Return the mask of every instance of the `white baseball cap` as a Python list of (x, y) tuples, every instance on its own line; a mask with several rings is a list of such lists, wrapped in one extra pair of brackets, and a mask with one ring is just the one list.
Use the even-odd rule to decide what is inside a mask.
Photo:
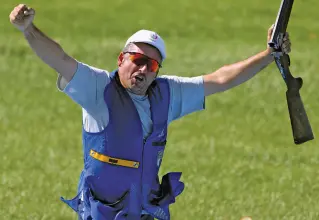
[(166, 57), (166, 55), (165, 44), (162, 38), (155, 32), (147, 30), (139, 30), (130, 37), (127, 41), (125, 45), (126, 46), (130, 43), (139, 43), (137, 42), (149, 44), (153, 46), (158, 49), (162, 57), (162, 62)]

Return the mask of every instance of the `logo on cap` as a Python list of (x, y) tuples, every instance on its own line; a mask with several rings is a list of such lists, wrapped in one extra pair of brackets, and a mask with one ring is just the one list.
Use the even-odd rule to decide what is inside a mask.
[(159, 36), (155, 33), (154, 32), (151, 36), (152, 41), (153, 40), (156, 40), (158, 37)]

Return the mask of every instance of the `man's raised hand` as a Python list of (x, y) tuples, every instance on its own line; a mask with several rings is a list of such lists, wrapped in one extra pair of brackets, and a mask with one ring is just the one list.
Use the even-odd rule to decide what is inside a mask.
[(10, 20), (11, 23), (21, 31), (23, 32), (32, 24), (35, 14), (35, 13), (34, 9), (27, 7), (27, 5), (23, 4), (19, 4), (19, 5), (15, 7), (12, 11), (9, 16)]

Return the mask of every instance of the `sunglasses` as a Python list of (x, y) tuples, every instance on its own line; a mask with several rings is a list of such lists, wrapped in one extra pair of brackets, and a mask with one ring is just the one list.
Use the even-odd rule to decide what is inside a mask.
[(159, 69), (161, 68), (161, 64), (157, 61), (154, 59), (150, 58), (143, 54), (135, 52), (125, 52), (124, 54), (128, 53), (129, 54), (129, 58), (135, 65), (140, 66), (147, 65), (149, 71), (151, 72), (158, 73)]

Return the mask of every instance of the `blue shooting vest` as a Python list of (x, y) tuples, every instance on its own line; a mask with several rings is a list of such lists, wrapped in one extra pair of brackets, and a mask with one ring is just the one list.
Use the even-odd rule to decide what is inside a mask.
[(126, 90), (119, 86), (114, 77), (115, 71), (111, 76), (111, 82), (105, 87), (104, 96), (109, 112), (109, 122), (106, 128), (102, 131), (98, 133), (90, 133), (83, 130), (84, 169), (82, 171), (78, 187), (78, 195), (71, 200), (66, 200), (61, 196), (61, 200), (68, 204), (73, 210), (77, 212), (80, 218), (84, 220), (140, 220), (142, 211), (160, 220), (170, 220), (169, 205), (175, 202), (175, 197), (179, 195), (184, 189), (184, 184), (180, 181), (181, 173), (169, 173), (163, 176), (160, 184), (158, 174), (165, 148), (167, 135), (167, 127), (170, 93), (168, 81), (160, 78), (156, 79), (160, 92), (155, 89), (155, 94), (149, 97), (151, 109), (151, 115), (153, 123), (153, 128), (152, 132), (146, 140), (144, 140), (142, 126), (139, 115), (133, 102)]

